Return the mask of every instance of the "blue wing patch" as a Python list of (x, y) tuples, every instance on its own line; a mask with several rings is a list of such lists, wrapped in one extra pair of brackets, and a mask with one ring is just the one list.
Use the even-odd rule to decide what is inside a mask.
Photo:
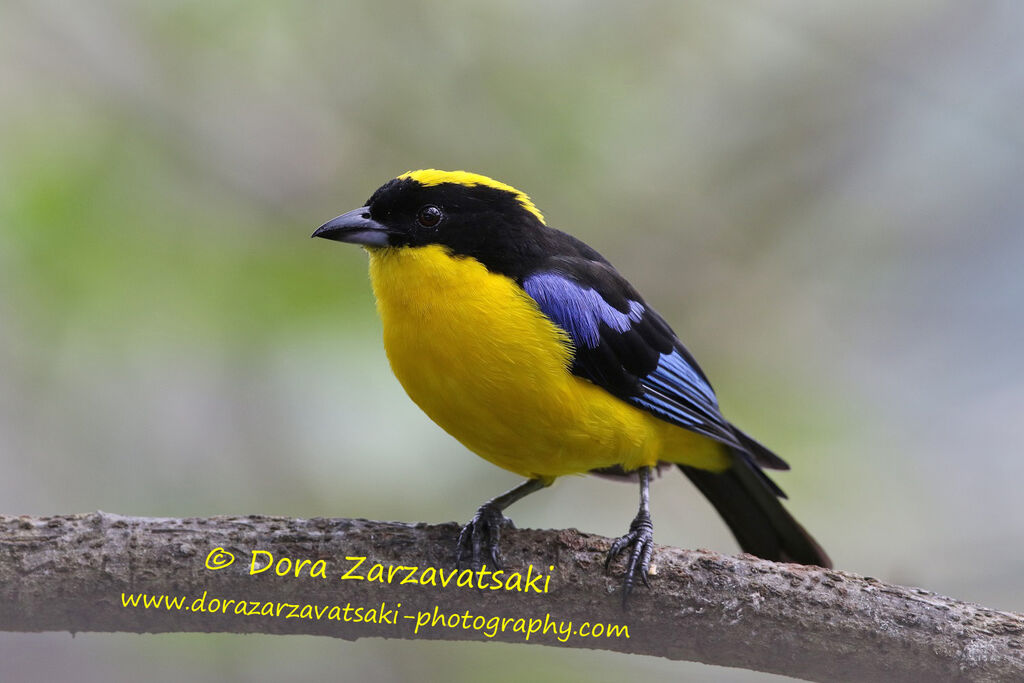
[[(620, 398), (660, 418), (730, 445), (742, 448), (731, 426), (720, 413), (715, 395), (710, 385), (667, 325), (654, 311), (646, 307), (624, 280), (597, 280), (613, 270), (589, 273), (595, 280), (595, 287), (589, 287), (558, 271), (541, 271), (523, 280), (523, 288), (538, 304), (542, 312), (566, 332), (574, 343), (575, 353), (572, 372), (593, 382)], [(610, 296), (619, 306), (612, 305), (599, 289), (618, 284), (622, 286)]]
[(696, 372), (677, 350), (660, 356), (657, 368), (639, 379), (641, 394), (625, 399), (631, 403), (648, 411), (661, 418), (733, 446), (742, 447), (731, 427), (721, 414), (714, 394), (709, 384)]
[(679, 391), (681, 386), (687, 394), (697, 394), (707, 405), (717, 407), (717, 398), (707, 381), (699, 374), (693, 368), (676, 349), (670, 353), (661, 355), (656, 370), (641, 379), (641, 383), (655, 391), (671, 394)]
[(639, 322), (646, 308), (637, 301), (628, 301), (629, 311), (625, 313), (608, 304), (598, 292), (593, 289), (582, 286), (558, 273), (544, 272), (532, 276), (524, 281), (523, 286), (526, 291), (538, 304), (543, 312), (568, 334), (577, 347), (597, 348), (600, 343), (600, 326), (602, 322), (615, 332), (626, 332), (633, 322)]

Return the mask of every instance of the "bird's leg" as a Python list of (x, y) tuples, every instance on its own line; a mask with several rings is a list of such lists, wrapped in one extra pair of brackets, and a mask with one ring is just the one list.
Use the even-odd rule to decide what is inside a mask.
[(477, 569), (481, 566), (481, 551), (485, 550), (495, 569), (501, 569), (501, 559), (499, 547), (501, 528), (505, 526), (514, 527), (511, 521), (503, 515), (503, 510), (525, 496), (548, 486), (552, 480), (536, 478), (527, 481), (481, 505), (471, 521), (462, 528), (458, 541), (456, 563), (461, 568), (468, 554), (472, 568)]
[(638, 512), (631, 524), (628, 533), (614, 541), (606, 558), (605, 571), (607, 572), (611, 562), (627, 548), (631, 549), (625, 578), (623, 584), (623, 602), (624, 606), (636, 582), (636, 575), (649, 589), (648, 574), (653, 548), (653, 526), (649, 511), (649, 489), (650, 467), (643, 467), (638, 470), (640, 486), (640, 504)]

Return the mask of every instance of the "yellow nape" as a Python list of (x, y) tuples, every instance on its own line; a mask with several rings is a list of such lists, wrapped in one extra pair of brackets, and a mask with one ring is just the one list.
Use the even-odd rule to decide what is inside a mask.
[(496, 465), (522, 475), (544, 479), (618, 465), (628, 470), (668, 461), (718, 472), (732, 463), (727, 449), (714, 441), (661, 420), (617, 398), (595, 384), (570, 374), (572, 346), (568, 336), (541, 312), (536, 303), (511, 278), (491, 272), (476, 259), (452, 256), (442, 245), (370, 250), (370, 275), (383, 325), (384, 343), (392, 369), (410, 397), (435, 422), (471, 450)]
[(511, 186), (483, 175), (464, 171), (446, 171), (435, 169), (424, 169), (407, 172), (397, 177), (401, 179), (411, 179), (425, 186), (432, 186), (447, 183), (469, 186), (485, 186), (512, 193), (523, 207), (537, 217), (541, 223), (545, 223), (544, 217), (531, 200), (525, 193)]

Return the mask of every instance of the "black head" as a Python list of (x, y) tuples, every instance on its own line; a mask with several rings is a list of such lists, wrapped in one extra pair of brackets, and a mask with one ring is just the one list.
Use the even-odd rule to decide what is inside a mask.
[(312, 236), (363, 245), (369, 249), (414, 247), (441, 245), (455, 255), (477, 258), (492, 270), (507, 273), (518, 271), (525, 261), (542, 251), (554, 232), (546, 228), (542, 216), (528, 196), (512, 187), (481, 175), (459, 171), (420, 170), (404, 174), (380, 187), (363, 206), (340, 216), (320, 227)]

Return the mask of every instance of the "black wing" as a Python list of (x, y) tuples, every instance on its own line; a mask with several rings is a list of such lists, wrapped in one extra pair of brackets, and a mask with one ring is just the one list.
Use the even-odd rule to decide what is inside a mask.
[(667, 421), (744, 451), (749, 451), (746, 441), (720, 413), (716, 397), (708, 380), (668, 325), (655, 311), (647, 306), (630, 284), (607, 263), (581, 257), (557, 257), (549, 260), (545, 267), (522, 279), (522, 286), (547, 316), (567, 333), (574, 345), (573, 373), (591, 381), (614, 395)]

